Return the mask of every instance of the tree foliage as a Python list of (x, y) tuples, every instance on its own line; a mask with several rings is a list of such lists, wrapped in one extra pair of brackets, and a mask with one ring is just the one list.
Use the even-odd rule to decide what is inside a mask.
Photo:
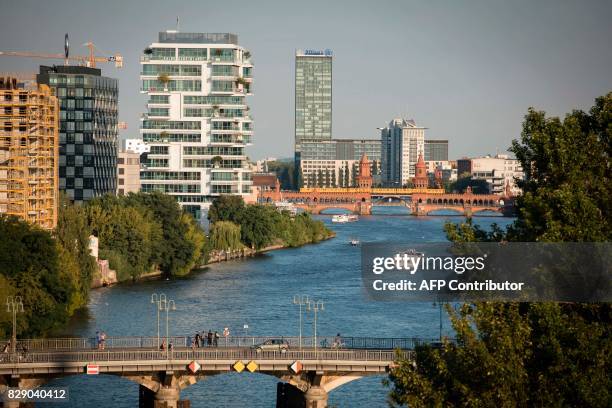
[[(533, 406), (562, 407), (571, 406), (608, 407), (611, 399), (612, 379), (612, 313), (610, 304), (478, 302), (461, 306), (457, 312), (447, 307), (458, 343), (445, 342), (443, 348), (417, 347), (414, 363), (400, 357), (398, 368), (391, 371), (390, 382), (393, 387), (390, 398), (392, 404), (419, 407), (463, 406), (470, 407), (528, 407)], [(519, 212), (516, 221), (504, 230), (495, 225), (489, 230), (484, 230), (467, 222), (459, 225), (447, 224), (445, 229), (451, 241), (582, 242), (611, 241), (610, 215), (612, 184), (610, 180), (610, 136), (612, 132), (612, 93), (597, 99), (589, 114), (575, 110), (562, 121), (531, 109), (526, 116), (520, 140), (514, 140), (511, 149), (525, 170), (525, 179), (518, 182), (524, 193), (515, 201)]]
[[(322, 222), (313, 220), (309, 215), (304, 213), (294, 217), (286, 211), (280, 212), (273, 206), (254, 204), (246, 205), (240, 196), (226, 196), (222, 195), (213, 202), (209, 210), (209, 218), (212, 222), (210, 240), (218, 240), (217, 235), (223, 237), (223, 245), (229, 232), (235, 233), (227, 223), (231, 223), (239, 227), (241, 243), (255, 249), (260, 249), (270, 245), (297, 246), (319, 241), (327, 238), (332, 234)], [(215, 245), (211, 245), (213, 249), (225, 249), (228, 247), (219, 247)]]

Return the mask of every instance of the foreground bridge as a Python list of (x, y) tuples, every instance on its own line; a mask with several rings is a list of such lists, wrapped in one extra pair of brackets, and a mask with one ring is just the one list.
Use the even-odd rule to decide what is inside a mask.
[[(231, 372), (256, 372), (277, 377), (286, 384), (279, 388), (278, 399), (292, 407), (318, 408), (327, 406), (327, 394), (337, 387), (364, 376), (385, 374), (394, 367), (397, 350), (412, 359), (414, 346), (434, 341), (411, 338), (365, 338), (343, 337), (339, 343), (337, 338), (326, 337), (318, 338), (315, 349), (313, 338), (281, 337), (289, 346), (287, 350), (261, 351), (256, 347), (268, 339), (282, 339), (278, 337), (233, 337), (221, 340), (216, 347), (191, 348), (187, 346), (188, 338), (175, 336), (169, 340), (176, 346), (172, 352), (157, 349), (157, 338), (141, 337), (120, 337), (107, 339), (104, 350), (97, 349), (93, 339), (52, 339), (19, 341), (19, 348), (28, 350), (17, 354), (5, 353), (0, 358), (0, 394), (8, 387), (35, 388), (56, 378), (87, 373), (88, 365), (101, 374), (115, 375), (139, 383), (140, 407), (178, 407), (184, 405), (179, 401), (181, 390), (210, 376)], [(5, 402), (4, 407), (19, 407), (17, 402)]]
[(491, 211), (510, 216), (513, 212), (513, 201), (511, 197), (489, 194), (475, 194), (469, 189), (464, 193), (457, 194), (445, 193), (443, 189), (413, 188), (304, 188), (299, 191), (281, 191), (278, 183), (273, 190), (261, 192), (260, 202), (288, 202), (299, 208), (317, 215), (327, 209), (342, 209), (356, 214), (365, 215), (371, 214), (373, 206), (380, 205), (387, 206), (391, 205), (407, 207), (411, 215), (424, 216), (440, 210), (450, 210), (465, 216), (472, 216), (484, 211)]

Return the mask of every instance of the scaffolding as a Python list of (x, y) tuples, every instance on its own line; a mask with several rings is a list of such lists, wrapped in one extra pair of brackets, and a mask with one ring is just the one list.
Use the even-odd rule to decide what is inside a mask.
[(0, 76), (0, 214), (14, 215), (22, 218), (45, 229), (54, 229), (57, 223), (58, 202), (59, 118), (59, 104), (51, 89), (45, 85), (19, 83), (16, 78)]

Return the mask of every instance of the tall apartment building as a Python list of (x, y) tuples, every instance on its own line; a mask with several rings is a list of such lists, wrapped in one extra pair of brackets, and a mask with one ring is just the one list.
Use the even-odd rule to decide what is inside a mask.
[(300, 159), (302, 141), (307, 140), (319, 141), (332, 139), (332, 53), (329, 49), (324, 51), (310, 50), (298, 50), (295, 55), (295, 154), (297, 163)]
[(425, 133), (426, 128), (418, 126), (414, 120), (396, 118), (391, 121), (387, 127), (381, 129), (381, 181), (383, 185), (390, 187), (400, 187), (409, 183), (415, 176), (415, 167), (419, 155), (424, 155)]
[(237, 35), (226, 33), (186, 33), (174, 31), (159, 32), (158, 41), (151, 44), (141, 59), (142, 92), (148, 95), (147, 112), (143, 116), (141, 132), (144, 143), (150, 146), (150, 151), (143, 156), (141, 175), (141, 191), (160, 191), (174, 196), (184, 209), (192, 213), (197, 219), (201, 219), (215, 197), (224, 194), (250, 195), (252, 185), (251, 174), (244, 147), (251, 144), (253, 127), (245, 97), (252, 92), (252, 64), (250, 60), (250, 52), (239, 45)]
[(58, 199), (58, 131), (59, 107), (57, 99), (50, 88), (45, 85), (31, 86), (19, 84), (15, 78), (0, 78), (0, 214), (14, 215), (47, 229), (54, 229), (57, 223)]
[(37, 79), (37, 83), (47, 85), (53, 89), (60, 103), (60, 117), (59, 144), (60, 148), (59, 167), (59, 187), (72, 201), (81, 202), (109, 193), (116, 194), (117, 173), (118, 103), (118, 80), (102, 76), (100, 69), (78, 66), (41, 66)]

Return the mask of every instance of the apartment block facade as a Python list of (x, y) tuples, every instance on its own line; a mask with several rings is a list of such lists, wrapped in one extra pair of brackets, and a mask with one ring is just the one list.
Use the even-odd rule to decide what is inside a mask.
[(141, 59), (141, 92), (147, 95), (147, 111), (142, 117), (141, 134), (144, 142), (151, 149), (142, 155), (141, 191), (160, 191), (174, 196), (183, 208), (190, 212), (198, 219), (202, 219), (212, 200), (222, 194), (250, 195), (252, 186), (251, 173), (244, 148), (252, 143), (253, 125), (246, 99), (252, 92), (252, 66), (250, 52), (238, 44), (238, 35), (226, 33), (186, 33), (174, 31), (159, 32), (158, 41), (149, 45)]

